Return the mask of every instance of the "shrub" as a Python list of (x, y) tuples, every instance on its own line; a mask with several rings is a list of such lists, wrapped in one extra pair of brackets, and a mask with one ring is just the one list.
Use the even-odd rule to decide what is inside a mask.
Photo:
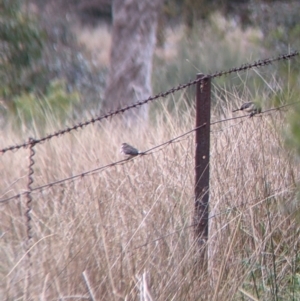
[(0, 0), (0, 73), (0, 93), (6, 100), (11, 99), (12, 96), (23, 93), (23, 91), (29, 91), (32, 85), (30, 81), (32, 77), (31, 74), (35, 73), (34, 67), (34, 63), (41, 57), (45, 35), (39, 28), (35, 20), (32, 19), (29, 15), (22, 11), (21, 2), (20, 0)]
[(23, 126), (30, 128), (34, 127), (37, 132), (43, 133), (46, 127), (50, 123), (57, 125), (57, 124), (62, 125), (67, 119), (71, 119), (70, 116), (72, 107), (79, 99), (79, 94), (75, 92), (71, 93), (66, 91), (65, 83), (61, 81), (52, 81), (47, 88), (46, 93), (40, 96), (33, 93), (25, 92), (13, 99), (14, 113), (14, 123), (19, 128)]

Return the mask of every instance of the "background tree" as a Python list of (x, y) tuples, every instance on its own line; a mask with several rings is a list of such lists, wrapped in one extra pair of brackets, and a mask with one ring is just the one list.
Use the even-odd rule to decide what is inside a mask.
[[(112, 37), (111, 62), (103, 106), (103, 111), (109, 111), (117, 109), (146, 98), (150, 96), (152, 91), (151, 86), (152, 61), (154, 49), (156, 42), (156, 32), (158, 13), (160, 6), (161, 0), (155, 0), (151, 1), (145, 0), (115, 0), (113, 3), (113, 26)], [(125, 114), (125, 118), (133, 121), (139, 118), (146, 120), (148, 119), (148, 108), (146, 104)]]

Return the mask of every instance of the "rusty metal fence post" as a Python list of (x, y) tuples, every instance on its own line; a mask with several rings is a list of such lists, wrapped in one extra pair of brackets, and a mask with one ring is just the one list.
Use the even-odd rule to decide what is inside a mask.
[(205, 247), (208, 237), (209, 198), (209, 167), (210, 151), (209, 153), (210, 145), (210, 120), (211, 98), (211, 78), (202, 74), (198, 74), (196, 79), (200, 79), (196, 86), (196, 127), (195, 148), (196, 146), (195, 155), (195, 210), (194, 214), (195, 236), (197, 243), (202, 255), (201, 259), (205, 264), (206, 260), (206, 247)]
[(33, 158), (35, 154), (34, 145), (35, 147), (35, 140), (31, 138), (29, 138), (29, 143), (28, 141), (29, 149), (29, 157), (28, 176), (27, 191), (26, 196), (27, 200), (26, 205), (26, 213), (25, 211), (26, 221), (27, 239), (26, 244), (27, 266), (27, 273), (25, 281), (25, 299), (30, 301), (31, 297), (31, 292), (30, 288), (31, 284), (32, 266), (31, 249), (32, 245), (32, 219), (31, 215), (32, 207), (32, 198), (31, 194), (32, 190), (32, 185), (34, 181), (33, 178), (34, 171), (33, 168), (35, 162)]

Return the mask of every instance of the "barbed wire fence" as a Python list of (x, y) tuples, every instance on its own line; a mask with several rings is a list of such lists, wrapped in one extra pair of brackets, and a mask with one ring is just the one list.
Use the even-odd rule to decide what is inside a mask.
[[(216, 72), (210, 75), (205, 75), (189, 82), (172, 88), (167, 91), (109, 113), (87, 120), (37, 139), (30, 138), (27, 142), (6, 147), (0, 150), (2, 155), (8, 152), (15, 152), (21, 149), (29, 149), (28, 183), (26, 190), (9, 197), (0, 199), (0, 205), (25, 196), (27, 200), (26, 204), (25, 221), (27, 232), (27, 243), (26, 252), (28, 268), (27, 280), (27, 293), (30, 297), (30, 293), (32, 258), (31, 254), (32, 234), (32, 215), (31, 217), (33, 194), (40, 193), (53, 187), (58, 186), (67, 182), (74, 182), (88, 176), (98, 174), (103, 171), (125, 165), (137, 158), (119, 160), (69, 177), (64, 178), (39, 186), (34, 187), (34, 168), (35, 162), (34, 158), (37, 154), (35, 148), (37, 145), (42, 144), (54, 138), (62, 136), (86, 127), (97, 122), (103, 121), (121, 114), (127, 111), (162, 98), (191, 86), (196, 85), (201, 89), (201, 84), (204, 81), (231, 74), (265, 66), (281, 60), (289, 60), (299, 55), (298, 50), (289, 54), (281, 55), (277, 57), (258, 61), (225, 71)], [(141, 155), (146, 157), (171, 145), (179, 142), (205, 128), (211, 134), (210, 126), (233, 121), (237, 119), (244, 119), (249, 118), (249, 114), (210, 122), (203, 122), (194, 128), (153, 147), (143, 151)], [(134, 250), (163, 239), (181, 231), (181, 228), (144, 244), (135, 247), (131, 247), (130, 240), (122, 252)], [(294, 102), (260, 112), (260, 116), (297, 104), (298, 102)], [(194, 228), (199, 222), (199, 220), (183, 227), (185, 229)], [(205, 215), (206, 223), (210, 219), (222, 214), (222, 213), (216, 213), (209, 217)], [(69, 263), (76, 257), (76, 253), (70, 260)], [(67, 265), (60, 270), (62, 274)], [(199, 174), (203, 175), (203, 169)], [(206, 163), (204, 169), (209, 165)], [(210, 191), (207, 188), (205, 192)], [(206, 210), (209, 207), (205, 205)]]
[[(9, 197), (0, 199), (0, 204), (6, 203), (14, 199), (20, 198), (21, 196), (43, 191), (44, 190), (63, 183), (77, 180), (82, 178), (102, 171), (118, 165), (122, 165), (127, 163), (132, 160), (136, 159), (135, 157), (122, 159), (93, 169), (85, 171), (81, 173), (65, 178), (55, 181), (39, 186), (35, 187)], [(171, 144), (175, 143), (180, 142), (182, 138), (195, 132), (202, 127), (206, 126), (206, 124), (203, 124), (188, 131), (167, 141), (162, 143), (143, 151), (141, 155), (149, 155)], [(249, 114), (245, 114), (245, 115), (227, 118), (211, 122), (209, 125), (212, 126), (218, 124), (240, 119), (244, 119), (244, 120), (249, 118)], [(280, 110), (300, 103), (300, 101), (296, 102), (290, 103), (274, 108), (268, 109), (260, 113), (261, 115)], [(33, 168), (34, 161), (32, 161), (30, 178), (30, 184), (34, 183), (31, 177), (33, 173), (32, 166)]]

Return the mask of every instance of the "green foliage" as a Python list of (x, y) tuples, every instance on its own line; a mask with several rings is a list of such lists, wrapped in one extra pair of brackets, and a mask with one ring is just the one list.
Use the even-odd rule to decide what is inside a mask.
[(276, 107), (287, 104), (288, 105), (287, 120), (287, 126), (284, 133), (285, 137), (286, 144), (289, 149), (295, 150), (298, 156), (300, 157), (300, 102), (299, 97), (300, 91), (299, 80), (300, 82), (299, 69), (300, 58), (296, 57), (288, 61), (284, 61), (279, 64), (278, 73), (277, 77), (280, 81), (280, 89), (270, 98), (270, 102), (272, 107)]
[(168, 20), (182, 16), (184, 24), (190, 29), (193, 29), (195, 25), (197, 25), (200, 20), (208, 20), (213, 12), (218, 11), (224, 14), (229, 14), (242, 15), (243, 20), (244, 16), (248, 11), (245, 11), (246, 7), (244, 5), (251, 1), (247, 0), (240, 1), (242, 0), (165, 0), (163, 10), (165, 15)]
[(251, 6), (252, 22), (261, 29), (264, 34), (264, 43), (267, 48), (277, 53), (282, 53), (286, 52), (290, 49), (294, 50), (298, 50), (300, 46), (299, 36), (300, 32), (300, 17), (299, 13), (300, 5), (299, 1), (293, 1), (274, 1), (274, 3), (266, 4), (263, 10), (260, 4)]
[(24, 9), (22, 1), (18, 0), (0, 0), (0, 94), (5, 99), (0, 109), (3, 116), (7, 116), (14, 121), (14, 126), (17, 128), (23, 127), (30, 128), (43, 132), (46, 126), (51, 122), (58, 124), (63, 123), (69, 115), (73, 104), (78, 101), (79, 97), (77, 93), (70, 93), (66, 92), (66, 86), (64, 82), (60, 81), (51, 81), (49, 84), (45, 79), (48, 73), (40, 62), (46, 41), (46, 36), (37, 20), (34, 20)]
[(0, 0), (0, 92), (4, 98), (8, 98), (21, 93), (25, 90), (30, 90), (30, 86), (24, 78), (34, 71), (34, 64), (41, 56), (43, 48), (43, 41), (45, 37), (43, 33), (39, 28), (38, 24), (24, 12), (22, 11), (21, 2), (20, 0)]
[(288, 129), (286, 133), (286, 139), (288, 146), (294, 148), (297, 152), (297, 153), (300, 157), (300, 104), (298, 104), (293, 106), (293, 109), (290, 114), (288, 119), (289, 125)]
[[(232, 21), (228, 21), (219, 14), (215, 14), (210, 18), (210, 22), (206, 24), (200, 23), (198, 25), (189, 36), (181, 33), (182, 37), (174, 47), (177, 51), (176, 55), (167, 61), (164, 57), (155, 57), (153, 72), (153, 81), (154, 93), (158, 93), (181, 83), (185, 83), (196, 78), (196, 73), (210, 74), (217, 71), (230, 69), (234, 67), (238, 67), (246, 62), (250, 62), (262, 56), (263, 49), (258, 44), (261, 38), (260, 32), (255, 29), (242, 30)], [(215, 79), (218, 85), (225, 86), (227, 90), (234, 86), (244, 86), (243, 79), (236, 75)], [(242, 76), (247, 76), (248, 81), (252, 74), (253, 78), (250, 81), (254, 92), (260, 84), (260, 80), (253, 72)], [(194, 100), (194, 90), (192, 89), (186, 94), (190, 100)]]
[(66, 92), (65, 82), (60, 81), (54, 81), (49, 84), (44, 95), (40, 96), (40, 97), (33, 93), (25, 92), (13, 99), (13, 103), (16, 121), (13, 123), (19, 127), (25, 125), (29, 128), (36, 127), (41, 133), (49, 123), (61, 124), (70, 118), (70, 114), (72, 107), (79, 99), (78, 93), (70, 93)]

